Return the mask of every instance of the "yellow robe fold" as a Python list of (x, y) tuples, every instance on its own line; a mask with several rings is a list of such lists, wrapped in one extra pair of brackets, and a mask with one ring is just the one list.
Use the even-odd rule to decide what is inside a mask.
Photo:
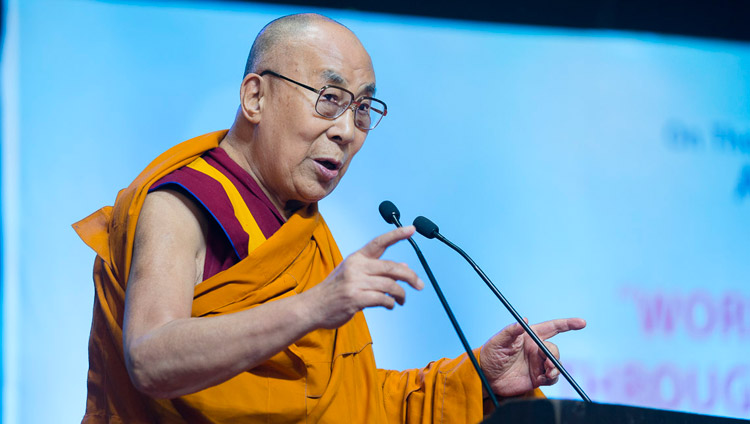
[[(129, 187), (119, 192), (114, 207), (106, 207), (73, 225), (79, 235), (97, 254), (94, 267), (95, 297), (94, 313), (90, 340), (87, 409), (82, 423), (253, 423), (257, 422), (324, 423), (426, 423), (430, 422), (475, 423), (482, 420), (482, 389), (469, 360), (463, 355), (456, 359), (435, 361), (425, 369), (400, 372), (376, 369), (368, 328), (361, 312), (337, 330), (315, 330), (264, 363), (213, 387), (171, 400), (149, 398), (136, 390), (129, 379), (123, 360), (122, 327), (126, 284), (130, 267), (135, 226), (149, 186), (168, 173), (190, 163), (206, 151), (216, 147), (227, 132), (221, 131), (194, 138), (176, 146), (161, 155), (144, 170)], [(323, 280), (343, 259), (330, 232), (314, 204), (293, 215), (276, 233), (237, 264), (199, 284), (195, 287), (192, 316), (201, 317), (231, 313), (302, 292)]]

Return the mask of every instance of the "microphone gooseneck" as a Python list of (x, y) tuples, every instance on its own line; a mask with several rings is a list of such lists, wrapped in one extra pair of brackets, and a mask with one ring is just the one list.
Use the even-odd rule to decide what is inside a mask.
[[(412, 246), (430, 281), (459, 338), (479, 377), (484, 388), (487, 392), (496, 409), (499, 405), (497, 399), (488, 382), (466, 338), (448, 304), (447, 301), (421, 251), (415, 241), (411, 237), (407, 239)], [(398, 227), (403, 227), (399, 220), (400, 213), (396, 206), (390, 201), (382, 201), (379, 207), (380, 214), (387, 223), (393, 224)]]
[(461, 255), (475, 270), (490, 289), (498, 298), (505, 307), (544, 353), (552, 361), (555, 366), (583, 400), (591, 404), (591, 400), (554, 355), (549, 350), (543, 342), (502, 294), (481, 269), (463, 250), (439, 233), (438, 226), (426, 217), (420, 216), (413, 221), (418, 233), (430, 239), (436, 238), (450, 247)]

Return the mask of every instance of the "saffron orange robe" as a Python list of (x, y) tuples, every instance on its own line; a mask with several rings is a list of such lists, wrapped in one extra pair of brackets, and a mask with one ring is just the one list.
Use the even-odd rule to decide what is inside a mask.
[[(90, 339), (87, 408), (82, 423), (253, 423), (257, 422), (322, 423), (475, 423), (481, 421), (483, 413), (482, 388), (466, 355), (434, 362), (424, 369), (399, 372), (376, 369), (372, 343), (363, 313), (357, 313), (352, 320), (335, 330), (316, 330), (306, 335), (262, 364), (213, 387), (174, 399), (153, 399), (137, 391), (131, 382), (124, 364), (122, 334), (125, 292), (132, 256), (133, 240), (139, 213), (150, 185), (174, 170), (191, 163), (205, 152), (218, 146), (226, 130), (194, 138), (172, 148), (158, 157), (129, 186), (118, 194), (114, 207), (105, 207), (74, 225), (79, 235), (97, 254), (94, 267), (95, 303)], [(303, 292), (322, 281), (343, 259), (325, 222), (313, 204), (294, 214), (280, 229), (237, 264), (195, 286), (192, 317), (204, 317), (232, 313)]]

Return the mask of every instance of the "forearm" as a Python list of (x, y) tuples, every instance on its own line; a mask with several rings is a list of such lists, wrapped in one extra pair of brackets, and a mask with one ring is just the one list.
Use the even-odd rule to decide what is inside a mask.
[(284, 349), (309, 332), (317, 328), (306, 308), (304, 295), (297, 295), (236, 313), (212, 317), (176, 319), (131, 340), (125, 336), (125, 359), (132, 381), (139, 390), (153, 397), (162, 398), (172, 398), (198, 391), (225, 381), (242, 372), (253, 368)]

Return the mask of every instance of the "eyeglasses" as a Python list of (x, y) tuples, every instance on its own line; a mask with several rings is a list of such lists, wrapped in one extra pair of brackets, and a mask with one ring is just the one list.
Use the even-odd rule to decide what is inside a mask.
[(362, 130), (367, 131), (374, 129), (387, 113), (387, 107), (385, 103), (377, 99), (367, 96), (362, 96), (355, 101), (353, 93), (347, 89), (333, 85), (327, 85), (317, 90), (309, 86), (296, 81), (270, 70), (265, 70), (259, 74), (260, 76), (271, 75), (293, 83), (318, 94), (315, 106), (316, 112), (323, 117), (330, 119), (335, 119), (342, 115), (347, 109), (351, 108), (354, 113), (354, 122), (356, 127)]

